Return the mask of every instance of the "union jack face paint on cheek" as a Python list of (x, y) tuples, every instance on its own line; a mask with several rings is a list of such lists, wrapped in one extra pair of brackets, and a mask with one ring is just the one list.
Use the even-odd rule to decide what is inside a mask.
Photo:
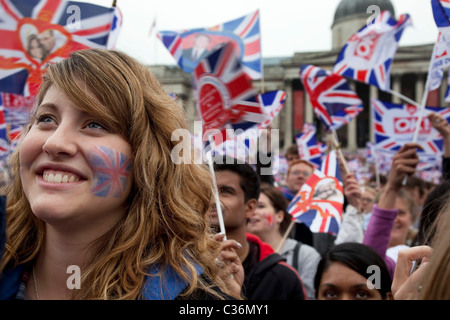
[(122, 196), (125, 190), (131, 169), (131, 161), (124, 154), (104, 146), (99, 146), (88, 153), (88, 161), (93, 169), (95, 176), (95, 183), (91, 190), (96, 195), (100, 197), (113, 197), (117, 198)]

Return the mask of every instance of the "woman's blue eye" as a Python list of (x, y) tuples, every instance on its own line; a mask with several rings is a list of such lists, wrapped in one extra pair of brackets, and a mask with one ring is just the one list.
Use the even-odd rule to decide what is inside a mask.
[(52, 117), (48, 115), (41, 115), (36, 118), (36, 122), (38, 123), (42, 123), (43, 122), (48, 123), (53, 121)]
[(101, 125), (95, 122), (90, 122), (87, 126), (88, 128), (95, 129), (102, 129), (105, 128)]

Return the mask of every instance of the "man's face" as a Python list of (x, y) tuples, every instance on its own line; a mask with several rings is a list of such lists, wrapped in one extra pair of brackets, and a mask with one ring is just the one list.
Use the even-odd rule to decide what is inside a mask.
[(288, 189), (293, 193), (297, 193), (305, 182), (309, 179), (313, 172), (313, 168), (312, 168), (306, 164), (302, 163), (300, 163), (293, 165), (290, 169), (289, 174), (286, 178), (285, 184)]
[(286, 160), (288, 164), (288, 167), (293, 161), (297, 160), (300, 160), (300, 156), (297, 154), (290, 154), (286, 155)]
[[(246, 225), (246, 221), (251, 215), (253, 209), (245, 200), (244, 192), (240, 185), (240, 179), (239, 175), (233, 172), (224, 170), (226, 171), (219, 171), (215, 173), (216, 178), (216, 182), (218, 189), (220, 201), (222, 205), (222, 213), (225, 227), (227, 230), (241, 227)], [(213, 206), (211, 217), (211, 225), (218, 227), (219, 224), (216, 207)]]
[(39, 39), (40, 41), (47, 51), (51, 52), (53, 49), (55, 45), (55, 39), (53, 35), (49, 30), (45, 31), (39, 35)]

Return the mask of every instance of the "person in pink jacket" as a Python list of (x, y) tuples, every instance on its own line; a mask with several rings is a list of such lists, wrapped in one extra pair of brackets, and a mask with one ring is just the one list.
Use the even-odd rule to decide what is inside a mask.
[(364, 236), (363, 244), (367, 245), (375, 249), (380, 256), (384, 257), (386, 264), (392, 278), (395, 270), (395, 261), (386, 255), (390, 242), (393, 231), (394, 222), (399, 212), (397, 204), (400, 191), (403, 185), (404, 177), (414, 174), (419, 159), (415, 149), (423, 149), (418, 143), (407, 143), (397, 152), (393, 159), (391, 168), (388, 177), (387, 182), (380, 196), (378, 203), (374, 205), (371, 218)]

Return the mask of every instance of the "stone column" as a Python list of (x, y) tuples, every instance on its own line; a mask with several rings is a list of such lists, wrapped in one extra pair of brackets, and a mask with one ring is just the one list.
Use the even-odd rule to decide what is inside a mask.
[(292, 144), (293, 136), (293, 96), (292, 83), (290, 80), (286, 80), (288, 81), (285, 81), (285, 85), (286, 99), (284, 108), (283, 108), (285, 113), (284, 122), (284, 128), (285, 132), (284, 136), (285, 146), (283, 147), (287, 147)]
[[(399, 75), (394, 75), (393, 77), (393, 81), (392, 90), (396, 92), (401, 93), (401, 76)], [(398, 104), (402, 103), (400, 98), (395, 95), (392, 95), (392, 102)]]
[(310, 98), (308, 94), (305, 89), (304, 93), (304, 97), (305, 101), (304, 106), (305, 110), (304, 111), (305, 119), (305, 123), (313, 123), (314, 119), (314, 112), (313, 107), (311, 103)]
[(424, 75), (422, 74), (416, 74), (415, 91), (415, 101), (419, 104), (421, 104), (422, 103), (425, 85), (424, 79)]

